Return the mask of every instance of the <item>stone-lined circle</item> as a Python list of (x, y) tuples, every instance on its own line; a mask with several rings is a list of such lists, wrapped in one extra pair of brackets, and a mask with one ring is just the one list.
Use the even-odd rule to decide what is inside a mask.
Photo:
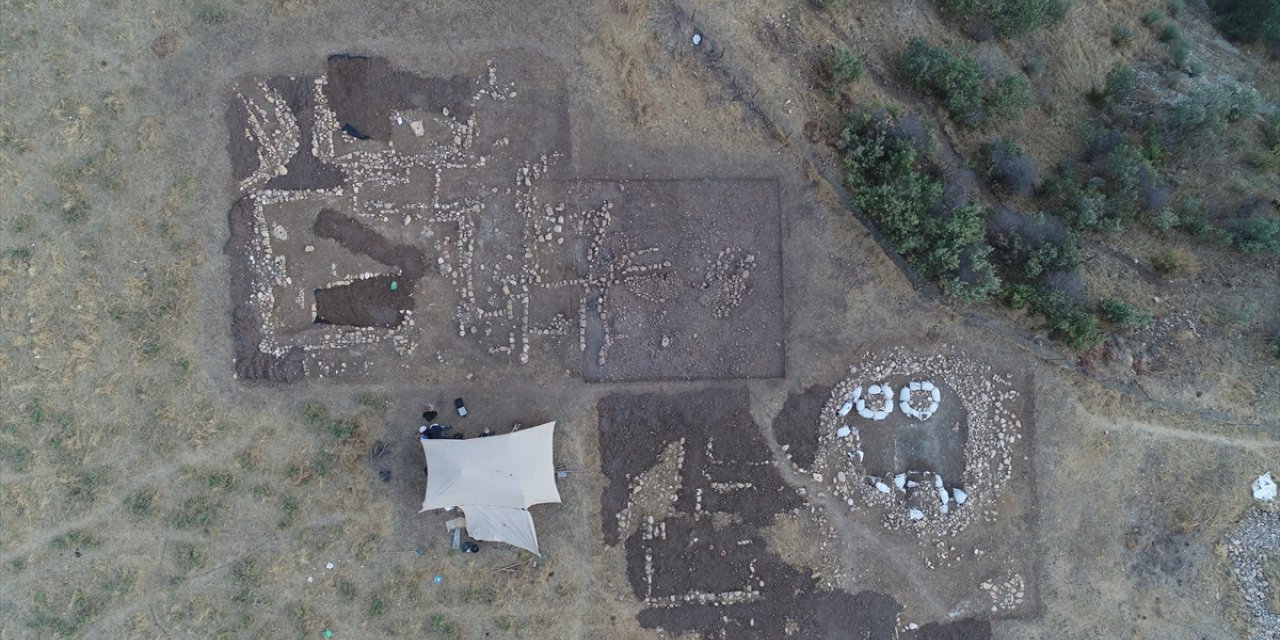
[[(1013, 407), (1020, 396), (1008, 377), (993, 373), (989, 366), (957, 352), (926, 356), (910, 355), (905, 349), (896, 348), (851, 366), (848, 375), (834, 387), (820, 415), (818, 451), (811, 474), (851, 509), (868, 508), (880, 510), (884, 527), (893, 530), (909, 530), (919, 536), (955, 535), (981, 514), (991, 516), (1000, 490), (1012, 473), (1012, 445), (1021, 438), (1021, 423)], [(848, 400), (858, 404), (864, 384), (888, 388), (884, 382), (898, 376), (914, 381), (939, 380), (956, 396), (955, 400), (963, 407), (967, 436), (963, 444), (964, 470), (961, 478), (944, 478), (933, 469), (911, 469), (882, 479), (866, 473), (861, 438), (856, 424), (847, 424)], [(930, 381), (930, 408), (936, 411), (942, 393)]]

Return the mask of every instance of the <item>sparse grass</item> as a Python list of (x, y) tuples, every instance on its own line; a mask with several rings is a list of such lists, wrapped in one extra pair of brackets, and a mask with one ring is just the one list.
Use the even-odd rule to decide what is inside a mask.
[(339, 577), (336, 582), (336, 588), (339, 596), (348, 601), (354, 601), (358, 594), (355, 584), (345, 578)]
[(228, 472), (214, 472), (206, 475), (206, 486), (211, 489), (217, 489), (227, 491), (233, 490), (236, 486), (235, 476)]
[(211, 5), (201, 5), (195, 9), (194, 17), (200, 23), (211, 26), (222, 24), (229, 18), (228, 14), (225, 9)]
[(369, 392), (365, 392), (360, 394), (357, 398), (358, 403), (362, 406), (370, 409), (379, 415), (385, 415), (389, 406), (389, 401), (386, 396)]
[(333, 417), (325, 406), (315, 402), (307, 402), (303, 408), (303, 416), (308, 426), (326, 433), (330, 436), (336, 438), (347, 438), (354, 434), (358, 426), (354, 419), (337, 419)]
[(176, 528), (186, 530), (200, 530), (207, 534), (212, 531), (216, 520), (222, 510), (222, 505), (205, 495), (198, 495), (184, 501), (180, 507), (175, 511), (172, 517), (172, 523)]
[(156, 491), (153, 487), (143, 487), (132, 492), (125, 497), (124, 505), (129, 513), (137, 517), (148, 517), (152, 515), (155, 509)]
[(386, 607), (385, 601), (380, 596), (375, 596), (370, 599), (370, 601), (367, 612), (370, 617), (379, 617), (384, 614)]
[(65, 484), (67, 498), (73, 505), (81, 507), (92, 504), (100, 491), (107, 484), (109, 476), (107, 468), (103, 467), (95, 467), (90, 469), (80, 468), (71, 473)]
[(177, 541), (172, 544), (172, 553), (175, 568), (179, 576), (185, 576), (203, 568), (207, 561), (207, 554), (203, 547), (193, 542)]
[(102, 544), (101, 540), (86, 530), (77, 529), (58, 536), (51, 540), (50, 545), (54, 550), (62, 551), (69, 550), (87, 550), (97, 548)]
[(296, 499), (292, 496), (286, 496), (282, 501), (281, 507), (283, 515), (278, 524), (278, 528), (285, 529), (293, 525), (297, 518), (300, 507)]
[(1196, 257), (1189, 251), (1180, 247), (1168, 247), (1157, 252), (1151, 259), (1152, 268), (1157, 272), (1168, 277), (1180, 277), (1192, 274), (1199, 270), (1199, 263)]

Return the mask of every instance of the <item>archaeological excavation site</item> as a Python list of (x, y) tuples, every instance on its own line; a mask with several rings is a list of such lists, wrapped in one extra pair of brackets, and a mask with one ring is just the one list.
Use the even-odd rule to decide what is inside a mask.
[(0, 45), (0, 316), (6, 331), (0, 350), (0, 638), (433, 638), (1031, 640), (1280, 638), (1280, 48), (1275, 3), (1238, 1), (685, 1), (354, 3), (301, 0), (142, 3), (8, 3)]

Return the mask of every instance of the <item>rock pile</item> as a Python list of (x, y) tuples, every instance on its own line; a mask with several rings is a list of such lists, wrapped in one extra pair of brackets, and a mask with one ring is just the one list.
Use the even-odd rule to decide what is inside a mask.
[(1255, 640), (1271, 639), (1280, 637), (1280, 612), (1271, 606), (1276, 597), (1276, 591), (1280, 586), (1272, 583), (1264, 567), (1264, 560), (1269, 555), (1273, 557), (1280, 553), (1280, 512), (1255, 510), (1246, 517), (1237, 528), (1224, 539), (1223, 546), (1239, 588), (1244, 608), (1252, 619), (1254, 626), (1251, 637)]

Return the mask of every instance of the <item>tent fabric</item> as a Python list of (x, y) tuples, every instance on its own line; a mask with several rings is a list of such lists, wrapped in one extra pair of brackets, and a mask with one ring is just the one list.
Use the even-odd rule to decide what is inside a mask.
[(562, 502), (555, 483), (555, 471), (553, 459), (553, 435), (555, 422), (502, 435), (464, 440), (438, 439), (421, 440), (429, 473), (422, 511), (438, 508), (480, 506), (508, 507), (524, 509), (534, 504)]
[(467, 532), (470, 536), (479, 540), (502, 542), (525, 549), (535, 554), (539, 554), (538, 541), (531, 514), (526, 509), (509, 507), (471, 505), (462, 507), (466, 517)]

